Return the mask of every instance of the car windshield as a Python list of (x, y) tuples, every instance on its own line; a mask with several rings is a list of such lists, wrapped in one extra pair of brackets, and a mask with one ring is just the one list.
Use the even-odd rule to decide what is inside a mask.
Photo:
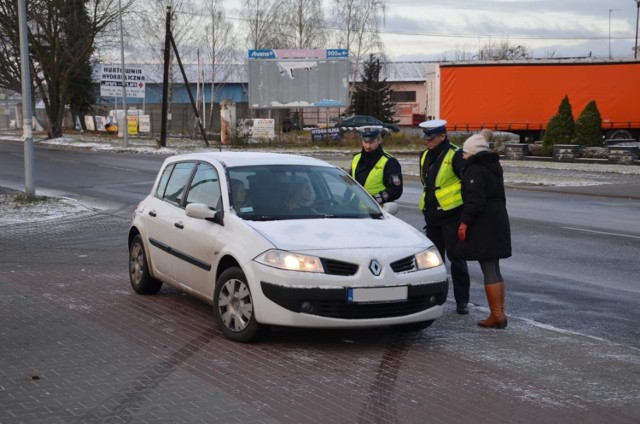
[(227, 169), (231, 190), (231, 205), (237, 215), (247, 220), (269, 220), (331, 218), (382, 218), (382, 212), (377, 204), (362, 187), (353, 180), (343, 170), (333, 167), (289, 165), (256, 165), (254, 166), (231, 167)]

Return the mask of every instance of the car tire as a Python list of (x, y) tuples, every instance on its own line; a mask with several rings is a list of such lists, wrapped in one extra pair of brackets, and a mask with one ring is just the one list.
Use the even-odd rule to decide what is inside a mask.
[(217, 280), (214, 293), (213, 301), (214, 315), (220, 329), (227, 338), (236, 342), (247, 343), (257, 340), (265, 333), (265, 328), (256, 321), (253, 301), (246, 277), (240, 268), (234, 267), (224, 271)]
[(433, 324), (434, 320), (426, 320), (428, 321), (415, 322), (417, 323), (402, 324), (394, 326), (393, 327), (395, 330), (409, 332), (415, 332), (420, 331), (427, 328)]
[(140, 235), (136, 235), (132, 241), (129, 248), (129, 274), (131, 286), (136, 293), (144, 295), (152, 295), (158, 293), (163, 283), (151, 277), (148, 266), (144, 244)]

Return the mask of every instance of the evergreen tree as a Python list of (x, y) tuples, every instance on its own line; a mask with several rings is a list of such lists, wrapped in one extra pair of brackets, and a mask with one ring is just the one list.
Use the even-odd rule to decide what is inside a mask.
[(549, 121), (543, 137), (543, 154), (549, 154), (552, 152), (554, 144), (574, 144), (575, 130), (575, 125), (571, 105), (567, 96), (565, 96), (561, 102), (556, 115), (553, 116)]
[(391, 92), (390, 85), (385, 78), (381, 80), (382, 66), (380, 59), (370, 54), (368, 60), (363, 61), (363, 68), (361, 76), (361, 82), (355, 84), (355, 90), (352, 96), (351, 103), (346, 114), (367, 115), (372, 116), (382, 121), (391, 123), (396, 122), (393, 118), (394, 114), (395, 104), (391, 102)]
[(601, 146), (603, 141), (602, 124), (602, 118), (597, 106), (595, 100), (591, 100), (586, 106), (576, 121), (575, 126), (575, 136), (577, 143), (584, 147), (596, 147)]

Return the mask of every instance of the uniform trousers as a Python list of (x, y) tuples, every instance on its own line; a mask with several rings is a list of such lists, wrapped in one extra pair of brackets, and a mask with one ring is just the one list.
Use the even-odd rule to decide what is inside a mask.
[(457, 302), (469, 303), (470, 279), (466, 261), (456, 258), (454, 251), (458, 241), (458, 234), (459, 220), (451, 220), (440, 225), (426, 225), (426, 235), (435, 245), (444, 261), (445, 259), (445, 252), (450, 264), (452, 281), (454, 292), (454, 297)]

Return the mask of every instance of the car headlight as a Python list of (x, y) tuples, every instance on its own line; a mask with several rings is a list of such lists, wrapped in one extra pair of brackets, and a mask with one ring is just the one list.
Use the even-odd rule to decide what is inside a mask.
[(432, 247), (419, 253), (415, 255), (416, 263), (418, 269), (421, 270), (427, 269), (439, 266), (443, 264), (442, 259), (436, 247), (432, 245)]
[(265, 265), (285, 270), (307, 272), (324, 273), (324, 269), (322, 264), (320, 258), (313, 256), (305, 255), (297, 253), (279, 250), (270, 250), (255, 258), (255, 261)]

